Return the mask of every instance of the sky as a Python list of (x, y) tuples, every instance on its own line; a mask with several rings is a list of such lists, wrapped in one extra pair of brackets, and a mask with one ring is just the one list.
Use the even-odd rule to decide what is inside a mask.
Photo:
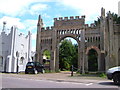
[(44, 27), (51, 26), (53, 26), (53, 19), (56, 18), (61, 17), (80, 16), (84, 15), (87, 17), (85, 18), (86, 22), (84, 23), (88, 24), (93, 23), (95, 19), (96, 21), (98, 17), (100, 17), (102, 7), (105, 8), (106, 12), (110, 11), (118, 14), (118, 4), (119, 0), (0, 0), (0, 31), (2, 30), (3, 26), (3, 22), (4, 20), (7, 24), (6, 25), (6, 32), (9, 32), (9, 29), (14, 25), (16, 25), (18, 28), (19, 32), (21, 32), (27, 35), (28, 31), (31, 31), (32, 35), (32, 51), (35, 51), (36, 45), (36, 37), (37, 27), (38, 15), (41, 15), (42, 19), (43, 19)]

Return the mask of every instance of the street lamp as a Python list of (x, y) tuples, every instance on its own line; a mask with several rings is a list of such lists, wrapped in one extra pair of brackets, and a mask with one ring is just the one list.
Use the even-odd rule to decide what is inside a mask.
[(18, 75), (18, 68), (19, 70), (18, 62), (19, 52), (17, 50), (16, 54), (17, 60), (17, 70), (16, 71)]

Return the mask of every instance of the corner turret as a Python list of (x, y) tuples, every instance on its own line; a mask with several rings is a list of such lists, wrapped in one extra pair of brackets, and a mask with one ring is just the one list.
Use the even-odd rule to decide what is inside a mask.
[(101, 17), (104, 18), (105, 18), (105, 10), (102, 6), (101, 11)]
[(38, 22), (37, 26), (41, 26), (42, 28), (43, 24), (43, 21), (41, 17), (41, 16), (40, 14), (38, 18)]

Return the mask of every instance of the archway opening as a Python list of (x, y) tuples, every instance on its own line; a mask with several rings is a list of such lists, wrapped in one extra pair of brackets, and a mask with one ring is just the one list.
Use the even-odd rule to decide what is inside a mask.
[(43, 53), (43, 63), (45, 67), (46, 70), (50, 70), (50, 66), (51, 54), (49, 50), (44, 50)]
[(71, 68), (71, 64), (72, 65), (76, 68), (78, 68), (78, 44), (76, 40), (70, 37), (68, 37), (63, 39), (62, 39), (60, 43), (59, 44), (59, 68), (61, 71), (65, 71), (66, 69), (68, 72)]
[(88, 71), (89, 71), (93, 72), (98, 71), (98, 54), (96, 50), (92, 49), (90, 49), (88, 53)]

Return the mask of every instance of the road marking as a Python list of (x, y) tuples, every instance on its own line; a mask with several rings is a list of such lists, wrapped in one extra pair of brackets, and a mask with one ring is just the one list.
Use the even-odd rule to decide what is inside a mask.
[(89, 86), (93, 84), (94, 83), (90, 83), (86, 84), (86, 86)]
[(94, 83), (82, 83), (70, 82), (64, 81), (62, 82), (57, 82), (55, 83), (60, 83), (71, 84), (69, 83), (79, 85), (81, 84), (87, 86), (89, 86), (93, 84)]
[(81, 83), (77, 82), (79, 83), (75, 82), (64, 81), (60, 81), (60, 82), (57, 80), (50, 80), (44, 79), (38, 80), (34, 79), (24, 78), (12, 77), (4, 77), (7, 78), (14, 79), (25, 80), (29, 80), (40, 81), (44, 82), (42, 81), (47, 82), (45, 81), (50, 82), (60, 83), (67, 84), (71, 84), (69, 83), (79, 85), (81, 84), (87, 86), (89, 86), (93, 84), (94, 83)]

